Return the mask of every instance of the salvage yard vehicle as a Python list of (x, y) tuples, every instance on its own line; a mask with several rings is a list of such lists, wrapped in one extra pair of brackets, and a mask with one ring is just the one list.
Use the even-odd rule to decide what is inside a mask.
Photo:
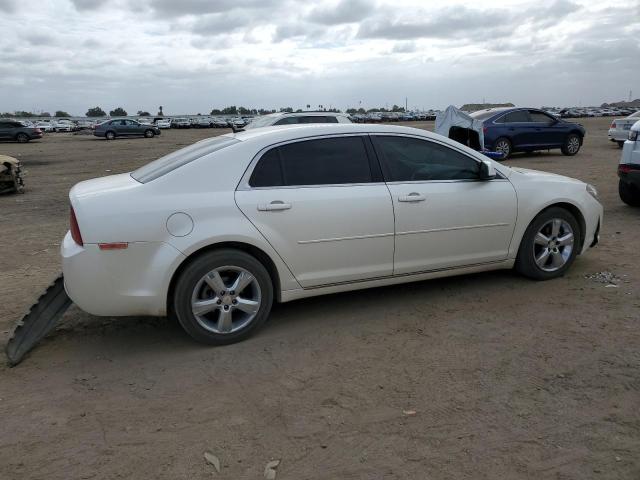
[(629, 132), (631, 128), (636, 122), (640, 120), (640, 111), (638, 111), (625, 118), (613, 120), (608, 131), (608, 137), (612, 142), (616, 142), (621, 149), (629, 136)]
[(14, 120), (6, 120), (0, 119), (0, 140), (14, 140), (20, 143), (26, 143), (31, 140), (40, 139), (43, 137), (43, 133), (41, 129), (37, 127), (25, 126), (22, 122)]
[(594, 188), (578, 180), (542, 172), (504, 166), (448, 138), (422, 130), (398, 126), (340, 123), (263, 128), (206, 139), (160, 158), (132, 172), (80, 182), (70, 190), (70, 228), (61, 245), (64, 281), (67, 293), (80, 308), (94, 315), (118, 316), (174, 314), (187, 332), (196, 340), (211, 344), (227, 344), (247, 338), (266, 321), (273, 303), (332, 293), (497, 269), (513, 269), (537, 281), (561, 277), (579, 255), (597, 243), (603, 212)]
[(191, 123), (189, 119), (180, 117), (181, 118), (173, 118), (171, 121), (171, 128), (191, 128)]
[(640, 207), (640, 119), (629, 129), (628, 138), (624, 143), (620, 162), (618, 167), (619, 185), (619, 195), (622, 201), (631, 206)]
[(508, 108), (501, 107), (482, 110), (472, 113), (471, 117), (483, 122), (484, 142), (485, 148), (502, 153), (506, 159), (514, 152), (529, 152), (559, 148), (564, 155), (572, 156), (578, 153), (582, 145), (586, 131), (582, 125), (564, 121), (548, 114), (541, 110), (529, 108)]
[(142, 124), (136, 121), (128, 119), (113, 119), (97, 125), (94, 130), (94, 136), (101, 137), (108, 140), (112, 140), (118, 137), (137, 136), (143, 136), (147, 138), (152, 138), (156, 135), (160, 135), (161, 133), (160, 129), (156, 126), (148, 124)]
[(11, 193), (24, 193), (24, 182), (23, 182), (21, 165), (20, 161), (13, 157), (4, 155), (0, 155), (0, 194)]
[(155, 122), (155, 124), (158, 128), (163, 129), (167, 129), (171, 128), (171, 119), (160, 119)]
[(251, 122), (246, 125), (245, 129), (261, 128), (269, 126), (274, 126), (298, 124), (338, 123), (352, 123), (348, 116), (343, 114), (328, 112), (297, 112), (295, 113), (281, 112), (256, 117)]

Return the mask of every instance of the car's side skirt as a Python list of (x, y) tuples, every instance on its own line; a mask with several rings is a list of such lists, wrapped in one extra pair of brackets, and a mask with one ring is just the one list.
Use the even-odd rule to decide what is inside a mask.
[(286, 290), (281, 292), (280, 301), (284, 303), (289, 301), (327, 294), (357, 290), (425, 280), (502, 269), (512, 269), (516, 259), (507, 259), (504, 260), (464, 266), (444, 268), (440, 269), (399, 275), (395, 275), (351, 282), (346, 282), (335, 284), (324, 285), (303, 289)]

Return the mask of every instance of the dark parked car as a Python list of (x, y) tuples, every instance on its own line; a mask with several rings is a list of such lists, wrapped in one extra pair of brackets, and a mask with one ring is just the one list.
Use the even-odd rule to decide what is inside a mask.
[(563, 154), (571, 156), (576, 154), (580, 149), (586, 131), (582, 125), (558, 119), (540, 110), (528, 108), (495, 108), (474, 112), (470, 116), (483, 122), (484, 141), (485, 149), (503, 153), (505, 159), (512, 153), (519, 151), (526, 152), (560, 148)]
[(152, 138), (156, 135), (160, 135), (161, 131), (157, 126), (148, 124), (142, 124), (136, 121), (128, 119), (112, 119), (95, 126), (94, 135), (98, 137), (103, 137), (110, 141), (117, 137), (132, 136), (143, 136), (147, 138)]
[(31, 140), (43, 138), (43, 133), (41, 129), (36, 127), (28, 127), (18, 121), (10, 120), (4, 120), (0, 119), (0, 140), (13, 140), (23, 143), (25, 143)]

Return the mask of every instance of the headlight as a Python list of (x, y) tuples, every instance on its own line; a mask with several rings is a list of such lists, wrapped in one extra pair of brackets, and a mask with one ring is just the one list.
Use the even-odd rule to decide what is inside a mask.
[(594, 198), (597, 200), (598, 198), (598, 193), (596, 189), (593, 185), (589, 184), (587, 184), (586, 187), (587, 192)]
[(637, 130), (630, 130), (628, 138), (632, 141), (636, 141), (638, 139), (639, 131)]

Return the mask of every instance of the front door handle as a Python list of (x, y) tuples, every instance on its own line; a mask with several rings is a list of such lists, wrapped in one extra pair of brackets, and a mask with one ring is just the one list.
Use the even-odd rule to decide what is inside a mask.
[(257, 206), (258, 211), (278, 211), (287, 210), (292, 208), (291, 204), (280, 201), (273, 201), (268, 204), (261, 204)]
[(421, 202), (426, 200), (425, 196), (416, 192), (412, 192), (412, 193), (403, 196), (399, 196), (398, 199), (399, 202)]

